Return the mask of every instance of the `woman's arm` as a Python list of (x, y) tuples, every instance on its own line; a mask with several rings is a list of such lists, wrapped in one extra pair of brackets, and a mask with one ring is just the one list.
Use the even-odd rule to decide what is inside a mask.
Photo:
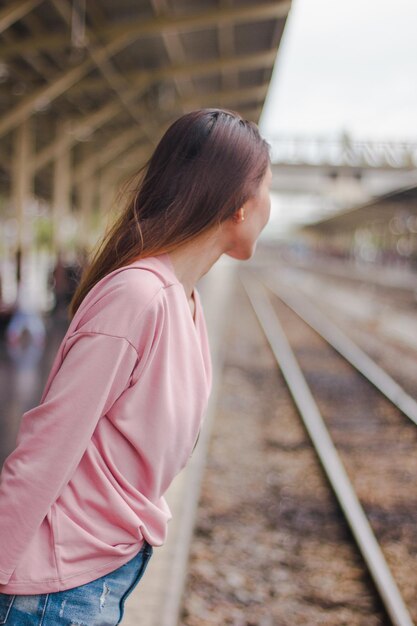
[(50, 508), (72, 476), (86, 449), (99, 420), (110, 408), (128, 385), (138, 357), (136, 350), (126, 338), (105, 334), (80, 331), (66, 340), (72, 343), (51, 383), (47, 394), (41, 404), (23, 414), (15, 450), (6, 459), (0, 478), (0, 584), (8, 582), (22, 555)]

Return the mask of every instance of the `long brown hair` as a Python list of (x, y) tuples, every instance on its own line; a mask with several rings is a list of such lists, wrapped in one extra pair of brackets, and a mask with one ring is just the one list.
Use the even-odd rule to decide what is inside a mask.
[(137, 259), (167, 252), (233, 215), (256, 191), (265, 173), (270, 160), (269, 145), (261, 136), (255, 123), (245, 120), (236, 111), (214, 108), (203, 108), (183, 115), (170, 126), (159, 142), (150, 158), (140, 171), (141, 176), (135, 188), (130, 193), (123, 210), (109, 231), (98, 244), (91, 261), (84, 269), (78, 286), (68, 307), (69, 317), (73, 317), (81, 302), (92, 287), (105, 275)]

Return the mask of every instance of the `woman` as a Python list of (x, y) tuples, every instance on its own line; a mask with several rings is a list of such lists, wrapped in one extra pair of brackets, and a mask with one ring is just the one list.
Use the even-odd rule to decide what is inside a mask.
[(211, 386), (211, 366), (203, 311), (195, 284), (224, 253), (239, 260), (251, 258), (259, 235), (268, 220), (270, 209), (269, 188), (271, 176), (269, 146), (260, 136), (256, 125), (243, 119), (237, 112), (219, 109), (202, 109), (183, 115), (168, 128), (144, 169), (142, 180), (109, 233), (103, 238), (70, 303), (70, 324), (56, 356), (39, 405), (24, 414), (15, 451), (7, 458), (2, 471), (0, 487), (0, 624), (42, 626), (77, 624), (113, 626), (122, 620), (125, 599), (141, 578), (154, 547), (164, 543), (170, 512), (163, 496), (174, 477), (187, 462), (196, 441)]

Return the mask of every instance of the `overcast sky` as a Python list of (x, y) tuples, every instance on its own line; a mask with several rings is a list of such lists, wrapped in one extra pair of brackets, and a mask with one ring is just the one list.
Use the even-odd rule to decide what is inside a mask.
[(333, 135), (347, 130), (355, 139), (380, 138), (417, 141), (417, 0), (293, 0), (292, 5), (259, 127), (266, 137), (279, 133), (315, 135), (320, 134)]

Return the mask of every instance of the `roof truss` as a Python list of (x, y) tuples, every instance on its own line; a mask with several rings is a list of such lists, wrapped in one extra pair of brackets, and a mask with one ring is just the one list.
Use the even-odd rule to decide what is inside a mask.
[[(257, 122), (264, 101), (284, 24), (291, 5), (289, 0), (248, 0), (244, 3), (231, 0), (197, 0), (192, 3), (176, 0), (174, 11), (170, 0), (122, 0), (120, 8), (109, 0), (87, 3), (82, 38), (75, 43), (73, 30), (75, 4), (69, 0), (0, 0), (0, 63), (5, 74), (0, 101), (0, 134), (2, 142), (0, 187), (6, 195), (16, 188), (16, 160), (10, 159), (10, 151), (16, 151), (23, 130), (30, 139), (32, 149), (24, 157), (25, 188), (47, 195), (56, 206), (72, 187), (87, 189), (89, 179), (97, 178), (116, 181), (140, 165), (168, 125), (177, 117), (188, 110), (206, 106), (223, 106), (240, 111), (247, 117)], [(58, 173), (65, 170), (66, 192), (59, 195)], [(130, 12), (129, 20), (122, 11)]]

